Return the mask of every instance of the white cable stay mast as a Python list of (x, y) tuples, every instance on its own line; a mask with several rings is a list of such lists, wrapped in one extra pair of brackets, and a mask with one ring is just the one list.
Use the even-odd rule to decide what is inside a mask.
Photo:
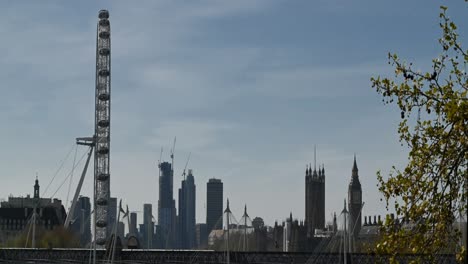
[(84, 167), (77, 187), (73, 198), (71, 207), (67, 215), (67, 217), (64, 224), (66, 230), (69, 226), (74, 216), (75, 209), (78, 198), (80, 194), (81, 190), (90, 160), (94, 149), (94, 139), (92, 138), (77, 138), (77, 143), (78, 145), (82, 145), (89, 146), (89, 150), (87, 159)]

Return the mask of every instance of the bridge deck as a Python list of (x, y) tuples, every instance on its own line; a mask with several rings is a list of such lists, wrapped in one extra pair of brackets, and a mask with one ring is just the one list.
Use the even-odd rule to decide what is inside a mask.
[[(203, 264), (226, 263), (226, 253), (217, 251), (191, 250), (123, 250), (115, 256), (115, 263), (198, 263)], [(88, 249), (27, 249), (9, 248), (7, 249), (0, 249), (0, 263), (88, 263), (93, 252)], [(300, 252), (229, 252), (230, 263), (250, 263), (254, 264), (279, 263), (293, 263), (297, 264), (308, 263), (344, 263), (344, 258), (342, 254), (334, 253), (324, 253), (324, 254)], [(389, 263), (388, 256), (368, 254), (346, 254), (347, 263)], [(437, 255), (437, 263), (456, 263), (454, 255)], [(108, 257), (105, 250), (97, 250), (96, 255), (98, 260), (97, 263), (107, 263)], [(400, 263), (408, 263), (419, 255), (402, 255), (397, 258), (399, 258)]]

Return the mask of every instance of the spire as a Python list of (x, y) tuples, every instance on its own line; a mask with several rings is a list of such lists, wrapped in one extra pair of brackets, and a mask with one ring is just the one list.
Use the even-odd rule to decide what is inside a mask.
[(306, 171), (305, 175), (308, 176), (309, 175), (308, 166), (306, 163)]
[(316, 145), (314, 145), (314, 173), (316, 170)]
[(247, 211), (247, 207), (245, 203), (244, 212), (244, 216), (242, 217), (248, 217)]
[(224, 212), (225, 213), (231, 213), (229, 206), (229, 200), (227, 197), (227, 206)]
[(353, 170), (358, 170), (356, 160), (356, 155), (354, 152), (354, 159)]
[(292, 224), (292, 218), (293, 220), (292, 216), (292, 212), (290, 212), (290, 221)]
[(346, 199), (344, 199), (344, 208), (342, 212), (343, 213), (348, 213), (348, 212), (346, 208)]
[(38, 199), (39, 197), (39, 190), (40, 188), (38, 180), (38, 174), (36, 171), (36, 178), (34, 188), (34, 198)]
[[(315, 178), (319, 176), (317, 173), (316, 162), (316, 145), (314, 145), (314, 169), (312, 175)], [(320, 172), (320, 167), (319, 169), (319, 174)]]
[(333, 231), (336, 232), (337, 230), (337, 223), (336, 212), (334, 212), (333, 219)]
[(323, 165), (322, 163), (322, 176), (325, 177), (324, 163)]
[(356, 154), (354, 154), (354, 161), (352, 171), (352, 176), (353, 178), (357, 178), (358, 176), (358, 169), (356, 159)]
[(312, 176), (312, 168), (311, 170), (312, 167), (310, 162), (309, 169), (309, 175)]

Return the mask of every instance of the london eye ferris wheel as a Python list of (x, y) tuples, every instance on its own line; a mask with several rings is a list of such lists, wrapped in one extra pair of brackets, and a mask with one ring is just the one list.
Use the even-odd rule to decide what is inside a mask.
[(109, 170), (110, 154), (110, 131), (111, 75), (111, 44), (110, 31), (109, 12), (106, 10), (101, 10), (98, 15), (99, 19), (97, 24), (96, 63), (96, 78), (95, 101), (95, 122), (94, 145), (95, 149), (94, 164), (94, 180), (95, 188), (94, 199), (95, 221), (96, 227), (95, 236), (95, 240), (98, 245), (105, 245), (108, 235), (108, 205), (110, 197), (110, 174)]

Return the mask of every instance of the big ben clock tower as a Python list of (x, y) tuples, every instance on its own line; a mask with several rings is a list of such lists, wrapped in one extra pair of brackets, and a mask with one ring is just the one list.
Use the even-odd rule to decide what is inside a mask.
[(361, 228), (361, 219), (362, 197), (362, 192), (361, 185), (359, 179), (358, 170), (356, 160), (356, 156), (354, 156), (354, 162), (352, 170), (352, 176), (351, 180), (349, 184), (348, 193), (348, 198), (349, 204), (348, 204), (350, 215), (350, 223), (349, 221), (350, 227), (350, 232), (353, 232), (353, 235), (356, 239), (358, 235)]

